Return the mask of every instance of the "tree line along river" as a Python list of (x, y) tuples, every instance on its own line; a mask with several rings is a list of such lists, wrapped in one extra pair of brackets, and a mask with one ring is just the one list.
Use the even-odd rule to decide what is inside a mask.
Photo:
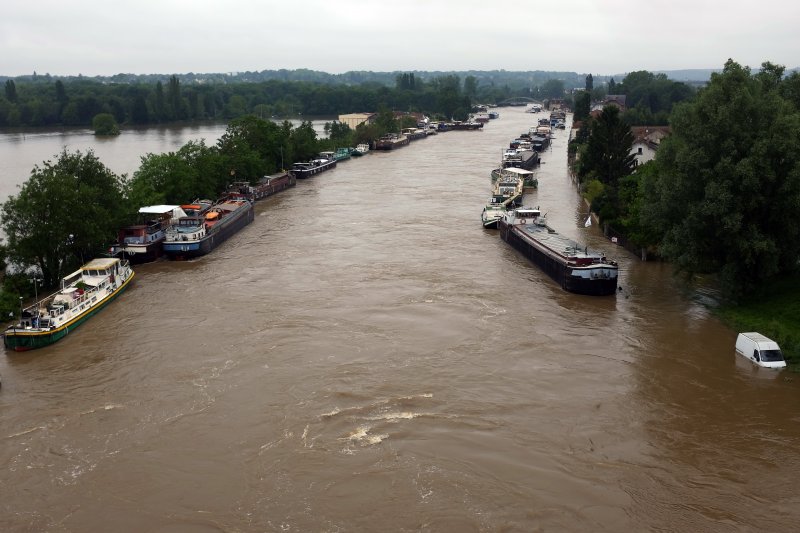
[[(793, 482), (800, 470), (800, 431), (794, 407), (799, 385), (789, 374), (759, 372), (733, 355), (735, 335), (674, 279), (668, 264), (642, 261), (608, 242), (597, 227), (585, 228), (586, 210), (567, 173), (566, 131), (558, 132), (538, 171), (539, 189), (525, 203), (541, 207), (556, 230), (605, 251), (620, 263), (622, 292), (611, 298), (568, 294), (479, 221), (490, 192), (489, 174), (509, 140), (529, 128), (536, 116), (511, 108), (480, 131), (450, 132), (412, 143), (409, 147), (352, 160), (256, 204), (256, 220), (209, 255), (194, 261), (141, 264), (132, 288), (74, 333), (48, 349), (0, 357), (0, 482), (6, 489), (0, 505), (0, 529), (7, 531), (371, 531), (377, 527), (416, 531), (648, 530), (683, 531), (791, 531), (800, 518)], [(170, 151), (202, 135), (212, 144), (223, 127), (145, 130), (102, 141), (85, 134), (38, 134), (21, 139), (0, 136), (2, 194), (12, 193), (33, 165), (67, 148), (90, 147), (115, 173), (133, 172), (144, 153)]]

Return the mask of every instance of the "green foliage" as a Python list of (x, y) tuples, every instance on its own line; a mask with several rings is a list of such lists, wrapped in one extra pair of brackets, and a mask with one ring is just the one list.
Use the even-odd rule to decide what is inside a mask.
[(120, 178), (103, 165), (90, 150), (85, 155), (78, 151), (71, 153), (64, 150), (54, 162), (48, 161), (34, 168), (29, 179), (22, 187), (18, 195), (10, 197), (3, 205), (0, 220), (8, 241), (8, 259), (19, 269), (37, 268), (43, 275), (45, 286), (54, 286), (66, 268), (71, 268), (81, 263), (84, 257), (93, 257), (108, 242), (112, 240), (125, 217), (123, 202), (124, 177)]
[(540, 92), (540, 96), (543, 98), (563, 98), (565, 94), (565, 86), (563, 80), (556, 79), (552, 79), (545, 82), (541, 87)]
[(405, 73), (397, 75), (396, 87), (401, 90), (412, 90), (412, 91), (416, 89), (416, 82), (414, 73)]
[(583, 189), (583, 195), (586, 200), (591, 204), (593, 204), (597, 198), (603, 195), (605, 188), (602, 182), (596, 179), (590, 179), (584, 184)]
[(796, 109), (800, 110), (800, 72), (795, 71), (783, 80), (779, 87), (779, 92), (785, 99), (793, 104)]
[(609, 94), (626, 94), (626, 106), (629, 110), (624, 117), (630, 125), (644, 125), (667, 124), (667, 118), (675, 104), (690, 99), (694, 94), (693, 89), (685, 83), (669, 80), (665, 74), (656, 74), (646, 71), (636, 71), (628, 74), (620, 85), (615, 85), (613, 92), (609, 85)]
[(796, 368), (800, 363), (800, 275), (794, 274), (768, 280), (757, 293), (735, 305), (729, 303), (722, 306), (715, 311), (735, 330), (742, 331), (758, 331), (778, 342), (788, 362)]
[(18, 98), (17, 92), (16, 85), (13, 80), (10, 79), (5, 82), (5, 97), (9, 102), (16, 103)]
[(575, 73), (551, 72), (468, 71), (463, 73), (349, 73), (334, 75), (300, 69), (293, 71), (268, 71), (235, 75), (120, 75), (104, 78), (73, 77), (55, 79), (49, 76), (21, 77), (6, 81), (7, 98), (0, 97), (0, 126), (55, 126), (60, 125), (91, 126), (93, 117), (100, 113), (112, 113), (118, 124), (149, 124), (188, 120), (215, 120), (236, 118), (251, 113), (263, 117), (327, 116), (378, 109), (381, 105), (393, 110), (416, 111), (446, 119), (466, 120), (473, 101), (495, 103), (513, 96), (525, 96), (540, 99), (564, 96), (564, 87), (573, 87), (583, 83), (585, 78)]
[(239, 180), (247, 180), (253, 183), (263, 176), (275, 172), (280, 166), (282, 149), (285, 141), (281, 131), (281, 127), (271, 121), (261, 119), (252, 115), (248, 115), (232, 120), (229, 124), (226, 131), (217, 143), (219, 153), (227, 170), (226, 174)]
[(113, 115), (109, 113), (99, 113), (93, 118), (92, 125), (95, 135), (120, 135), (120, 129)]
[(307, 121), (303, 121), (299, 126), (290, 130), (289, 135), (289, 145), (294, 161), (306, 161), (312, 158), (319, 153), (317, 135), (311, 122)]
[(588, 120), (591, 108), (591, 96), (589, 92), (584, 91), (575, 96), (573, 121), (583, 121)]
[(340, 147), (346, 147), (353, 146), (358, 143), (354, 143), (355, 133), (346, 123), (335, 121), (334, 122), (325, 122), (325, 130), (328, 136), (327, 148), (330, 150)]
[(619, 110), (616, 106), (606, 106), (599, 117), (591, 121), (589, 127), (589, 137), (586, 144), (586, 149), (581, 158), (578, 173), (579, 178), (583, 179), (590, 174), (612, 188), (616, 188), (619, 179), (631, 173), (634, 167), (634, 156), (630, 154), (634, 138), (630, 128), (620, 117)]
[(143, 157), (139, 168), (134, 174), (129, 187), (129, 203), (133, 212), (141, 206), (159, 204), (182, 204), (197, 198), (216, 198), (229, 179), (223, 159), (215, 148), (207, 147), (201, 140), (188, 142), (176, 152), (161, 154), (148, 154)]
[(652, 234), (661, 236), (661, 253), (685, 273), (718, 273), (727, 296), (735, 296), (750, 292), (767, 280), (797, 268), (800, 251), (794, 244), (800, 237), (800, 144), (800, 115), (793, 104), (781, 96), (782, 83), (776, 69), (767, 64), (764, 73), (752, 76), (749, 69), (729, 60), (721, 73), (713, 74), (709, 83), (691, 103), (679, 105), (672, 114), (672, 135), (662, 142), (656, 160), (656, 172), (643, 183), (642, 225)]

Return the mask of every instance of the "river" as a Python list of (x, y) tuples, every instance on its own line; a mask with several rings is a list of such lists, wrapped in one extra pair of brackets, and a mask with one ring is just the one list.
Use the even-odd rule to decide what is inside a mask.
[[(759, 372), (734, 355), (735, 332), (725, 327), (674, 279), (668, 265), (640, 260), (606, 240), (596, 226), (584, 228), (585, 209), (566, 172), (567, 131), (559, 131), (539, 170), (539, 188), (525, 203), (541, 207), (556, 230), (604, 250), (620, 262), (622, 291), (611, 298), (568, 294), (478, 220), (490, 191), (489, 174), (509, 140), (527, 129), (537, 117), (508, 107), (481, 131), (448, 132), (412, 143), (409, 147), (354, 159), (257, 204), (255, 221), (208, 256), (190, 262), (160, 262), (139, 267), (134, 285), (109, 307), (53, 347), (0, 358), (0, 511), (0, 530), (74, 532), (339, 531), (521, 532), (538, 531), (793, 531), (800, 520), (800, 498), (792, 486), (800, 471), (800, 426), (797, 413), (798, 383), (789, 373)], [(124, 137), (89, 145), (116, 172), (130, 172), (144, 152), (173, 150), (200, 132), (148, 133), (140, 146)], [(35, 156), (39, 161), (82, 141), (57, 136)]]

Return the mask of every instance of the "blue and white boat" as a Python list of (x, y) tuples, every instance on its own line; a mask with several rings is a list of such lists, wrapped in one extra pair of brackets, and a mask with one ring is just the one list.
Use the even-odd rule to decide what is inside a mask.
[(246, 199), (228, 199), (217, 202), (207, 207), (200, 203), (190, 206), (181, 206), (190, 214), (181, 218), (167, 230), (166, 238), (164, 242), (164, 254), (171, 259), (186, 259), (207, 254), (245, 226), (254, 220), (254, 212), (252, 203)]

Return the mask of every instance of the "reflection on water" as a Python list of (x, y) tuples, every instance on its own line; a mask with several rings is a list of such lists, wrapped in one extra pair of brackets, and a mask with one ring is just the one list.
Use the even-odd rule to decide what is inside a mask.
[[(734, 356), (735, 336), (694, 299), (687, 297), (666, 263), (643, 262), (608, 242), (597, 227), (583, 228), (585, 210), (566, 173), (566, 132), (558, 132), (538, 171), (540, 188), (525, 201), (542, 208), (557, 231), (605, 251), (620, 262), (622, 292), (610, 298), (568, 294), (478, 220), (502, 146), (529, 127), (537, 116), (506, 108), (480, 132), (446, 132), (391, 153), (375, 153), (349, 162), (256, 205), (257, 220), (208, 256), (189, 262), (142, 265), (131, 291), (57, 345), (29, 354), (7, 354), (0, 362), (0, 458), (2, 486), (15, 488), (3, 497), (0, 528), (8, 530), (125, 531), (369, 531), (384, 523), (398, 530), (445, 531), (790, 531), (796, 527), (800, 507), (791, 485), (798, 471), (800, 434), (793, 405), (799, 391), (790, 374), (756, 375)], [(135, 153), (170, 150), (171, 135), (149, 134)], [(106, 164), (123, 168), (125, 155)], [(81, 143), (80, 134), (58, 142)]]
[[(156, 154), (176, 151), (188, 142), (204, 140), (207, 145), (214, 145), (225, 132), (228, 123), (205, 123), (182, 126), (141, 127), (125, 126), (119, 136), (95, 136), (91, 129), (67, 129), (56, 131), (27, 130), (0, 134), (0, 201), (17, 192), (17, 187), (27, 180), (34, 166), (40, 166), (46, 161), (54, 161), (63, 150), (86, 152), (91, 149), (102, 163), (116, 173), (131, 176), (138, 169), (142, 157), (150, 153)], [(325, 120), (311, 119), (312, 125), (320, 138), (325, 136), (324, 128)], [(296, 127), (300, 125), (301, 120), (289, 120)]]

